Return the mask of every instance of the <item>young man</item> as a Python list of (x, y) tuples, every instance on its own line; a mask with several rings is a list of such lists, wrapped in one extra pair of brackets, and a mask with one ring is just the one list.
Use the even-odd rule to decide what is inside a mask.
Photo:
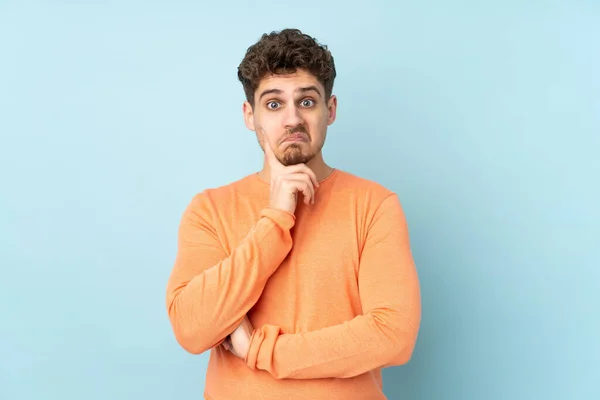
[(178, 251), (167, 289), (167, 309), (175, 336), (181, 347), (196, 355), (210, 350), (204, 398), (215, 400), (259, 399), (383, 399), (381, 371), (383, 367), (406, 364), (411, 357), (419, 330), (421, 311), (419, 282), (410, 249), (406, 222), (397, 194), (377, 184), (326, 164), (321, 153), (328, 127), (336, 118), (337, 99), (331, 94), (336, 73), (331, 53), (312, 38), (294, 29), (263, 35), (259, 42), (249, 48), (237, 72), (248, 100), (242, 105), (246, 126), (255, 133), (264, 154), (264, 169), (227, 185), (197, 193), (185, 211), (180, 224)]

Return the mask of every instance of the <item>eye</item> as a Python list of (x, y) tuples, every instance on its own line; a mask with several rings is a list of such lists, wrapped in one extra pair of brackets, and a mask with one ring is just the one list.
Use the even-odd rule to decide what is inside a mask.
[(315, 102), (311, 99), (305, 99), (300, 102), (301, 106), (307, 108), (313, 106)]
[(280, 106), (281, 105), (277, 102), (275, 101), (271, 101), (266, 104), (266, 105), (268, 109), (275, 110), (279, 108)]

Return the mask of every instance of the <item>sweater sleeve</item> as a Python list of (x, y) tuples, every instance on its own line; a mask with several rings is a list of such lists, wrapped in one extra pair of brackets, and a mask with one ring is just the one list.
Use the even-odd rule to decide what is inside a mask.
[(267, 325), (253, 331), (249, 351), (245, 361), (251, 368), (267, 371), (276, 378), (308, 379), (321, 378), (344, 378), (357, 376), (373, 369), (404, 364), (410, 360), (417, 339), (421, 316), (421, 304), (419, 282), (410, 248), (406, 221), (397, 196), (393, 193), (383, 201), (374, 216), (369, 228), (359, 267), (359, 288), (363, 314), (343, 323), (314, 331), (291, 334), (282, 334), (279, 326)]
[(295, 222), (293, 214), (269, 208), (262, 210), (258, 221), (249, 233), (228, 256), (222, 248), (212, 221), (212, 214), (209, 201), (203, 193), (195, 197), (183, 213), (179, 229), (177, 255), (167, 286), (167, 307), (169, 319), (176, 339), (181, 346), (190, 353), (199, 354), (221, 343), (241, 322), (250, 308), (257, 302), (268, 279), (291, 250), (292, 242), (290, 231)]

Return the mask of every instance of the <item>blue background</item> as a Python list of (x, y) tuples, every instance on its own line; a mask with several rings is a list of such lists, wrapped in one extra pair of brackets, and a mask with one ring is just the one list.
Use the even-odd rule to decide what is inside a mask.
[(245, 51), (264, 32), (297, 26), (330, 47), (339, 73), (334, 90), (339, 99), (338, 121), (330, 128), (324, 156), (334, 166), (377, 181), (400, 193), (407, 216), (422, 285), (424, 321), (413, 360), (406, 366), (385, 370), (385, 391), (390, 399), (599, 399), (600, 215), (600, 3), (593, 1), (379, 1), (367, 6), (340, 1), (284, 3), (128, 1), (4, 1), (0, 1), (0, 399), (147, 399), (201, 398), (207, 355), (191, 356), (178, 347), (170, 330), (165, 307), (165, 289), (176, 251), (176, 232), (181, 214), (191, 197), (202, 189), (227, 183), (260, 169), (262, 157), (253, 133), (244, 127), (241, 111), (243, 92), (235, 71)]

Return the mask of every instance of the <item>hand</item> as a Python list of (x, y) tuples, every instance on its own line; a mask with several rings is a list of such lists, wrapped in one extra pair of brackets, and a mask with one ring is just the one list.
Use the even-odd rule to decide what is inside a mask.
[(238, 358), (245, 359), (247, 355), (249, 348), (251, 336), (252, 336), (253, 328), (247, 316), (246, 316), (236, 330), (229, 335), (223, 343), (223, 346)]
[(304, 197), (304, 204), (314, 203), (315, 189), (319, 186), (318, 181), (314, 172), (304, 164), (285, 166), (278, 161), (266, 137), (264, 140), (264, 148), (265, 154), (270, 170), (271, 190), (270, 195), (270, 207), (294, 214), (296, 207), (298, 194), (302, 193)]

